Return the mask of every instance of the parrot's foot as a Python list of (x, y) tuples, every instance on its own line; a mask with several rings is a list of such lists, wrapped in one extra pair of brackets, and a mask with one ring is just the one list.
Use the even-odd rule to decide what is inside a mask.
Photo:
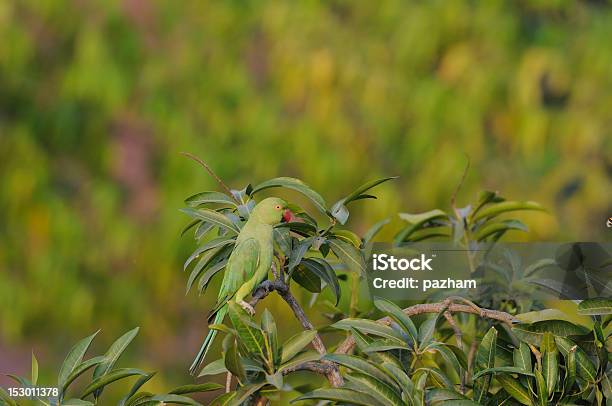
[(242, 300), (238, 302), (237, 302), (240, 306), (252, 316), (254, 316), (255, 312), (254, 308), (249, 304), (243, 300)]

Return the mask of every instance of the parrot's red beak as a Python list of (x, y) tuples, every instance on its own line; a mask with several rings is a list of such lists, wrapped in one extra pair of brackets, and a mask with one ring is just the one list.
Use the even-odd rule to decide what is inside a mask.
[(284, 222), (291, 222), (296, 220), (297, 218), (291, 210), (287, 209), (283, 212), (283, 218)]

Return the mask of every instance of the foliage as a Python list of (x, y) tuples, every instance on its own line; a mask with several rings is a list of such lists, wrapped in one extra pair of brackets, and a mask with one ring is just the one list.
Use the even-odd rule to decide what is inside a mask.
[[(222, 405), (257, 404), (270, 400), (277, 401), (283, 392), (302, 392), (294, 401), (328, 400), (340, 404), (374, 405), (581, 404), (601, 404), (610, 397), (608, 360), (609, 316), (612, 300), (601, 298), (581, 302), (579, 312), (593, 316), (593, 329), (553, 317), (557, 313), (517, 314), (516, 308), (508, 309), (502, 300), (492, 300), (482, 295), (479, 302), (492, 303), (512, 313), (483, 311), (480, 306), (465, 299), (471, 314), (459, 314), (452, 300), (440, 303), (429, 317), (415, 321), (408, 315), (409, 311), (431, 313), (430, 309), (417, 305), (404, 311), (388, 300), (376, 299), (373, 304), (386, 319), (376, 320), (372, 314), (356, 312), (351, 301), (351, 318), (338, 310), (335, 317), (340, 319), (324, 330), (344, 330), (355, 343), (356, 352), (350, 355), (341, 343), (334, 352), (327, 352), (317, 344), (317, 352), (303, 350), (310, 341), (320, 340), (316, 331), (308, 328), (282, 345), (278, 343), (276, 323), (269, 309), (265, 309), (260, 323), (255, 323), (239, 306), (230, 306), (231, 329), (224, 325), (209, 326), (226, 333), (222, 358), (208, 364), (199, 376), (226, 373), (237, 377), (236, 387), (216, 400)], [(264, 188), (283, 187), (297, 190), (309, 198), (320, 213), (327, 215), (328, 224), (323, 226), (299, 206), (291, 205), (301, 220), (278, 225), (275, 230), (276, 256), (272, 284), (279, 283), (278, 293), (285, 299), (304, 326), (309, 323), (288, 298), (294, 283), (309, 291), (317, 293), (329, 286), (337, 302), (341, 293), (338, 275), (346, 272), (357, 281), (362, 276), (364, 248), (387, 222), (376, 223), (362, 239), (350, 231), (336, 228), (350, 215), (346, 205), (372, 187), (389, 179), (370, 182), (328, 209), (321, 195), (296, 178), (278, 178), (228, 194), (202, 192), (185, 200), (191, 208), (184, 211), (195, 219), (188, 227), (193, 227), (199, 246), (186, 262), (185, 269), (193, 265), (187, 289), (199, 278), (202, 293), (213, 275), (222, 271), (224, 262), (231, 251), (231, 242), (254, 206), (253, 195)], [(496, 242), (510, 229), (527, 230), (518, 220), (499, 220), (500, 215), (521, 210), (543, 210), (538, 203), (506, 201), (494, 193), (484, 192), (474, 206), (456, 210), (453, 217), (438, 209), (425, 213), (399, 215), (410, 224), (397, 233), (396, 244), (433, 238), (453, 238), (469, 249), (473, 242)], [(291, 384), (291, 375), (297, 371), (307, 371), (328, 377), (331, 387), (306, 391)], [(339, 371), (343, 384), (330, 378), (332, 371)], [(288, 358), (283, 356), (294, 341), (298, 343)], [(527, 274), (535, 273), (542, 264), (536, 264), (528, 268)], [(523, 303), (522, 310), (532, 310), (534, 301)], [(253, 304), (258, 303), (262, 293), (256, 288)], [(510, 267), (499, 271), (509, 275), (517, 271)], [(451, 344), (454, 335), (457, 344)]]
[[(164, 404), (177, 404), (198, 406), (200, 403), (184, 395), (192, 393), (213, 391), (222, 388), (219, 384), (210, 383), (180, 386), (165, 394), (155, 394), (141, 390), (143, 386), (154, 376), (156, 372), (146, 372), (140, 369), (132, 368), (114, 368), (114, 364), (134, 338), (138, 332), (139, 328), (135, 328), (122, 336), (115, 341), (104, 355), (83, 359), (98, 331), (76, 343), (69, 352), (62, 363), (57, 380), (58, 395), (46, 397), (31, 397), (31, 404), (45, 406), (61, 405), (66, 406), (92, 406), (99, 403), (104, 389), (112, 383), (132, 377), (138, 378), (119, 402), (118, 406), (153, 405)], [(38, 382), (38, 361), (32, 353), (32, 369), (31, 378), (7, 375), (23, 388), (43, 387), (42, 382)], [(18, 406), (17, 401), (0, 387), (0, 405), (13, 406)], [(83, 385), (83, 377), (93, 369), (91, 378), (79, 392), (73, 388), (75, 381), (79, 380)], [(53, 387), (52, 384), (44, 387)]]

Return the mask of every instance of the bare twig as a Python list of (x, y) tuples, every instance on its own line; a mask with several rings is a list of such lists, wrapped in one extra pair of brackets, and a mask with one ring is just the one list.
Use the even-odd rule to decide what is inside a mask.
[(199, 164), (208, 172), (210, 176), (214, 178), (217, 182), (231, 198), (239, 204), (242, 204), (234, 196), (231, 191), (231, 190), (221, 179), (203, 160), (196, 156), (190, 153), (186, 152), (181, 152), (181, 154), (193, 160)]
[[(452, 313), (464, 313), (475, 314), (482, 318), (486, 318), (503, 322), (511, 325), (513, 323), (517, 321), (512, 315), (504, 312), (494, 310), (479, 308), (475, 308), (469, 305), (453, 303), (449, 304), (446, 302), (418, 304), (404, 309), (404, 313), (410, 316), (428, 313), (439, 313), (445, 311)], [(337, 348), (335, 353), (340, 354), (346, 354), (352, 351), (355, 345), (354, 337), (350, 336), (341, 343)], [(378, 320), (378, 322), (385, 325), (389, 325), (392, 321), (387, 317)]]

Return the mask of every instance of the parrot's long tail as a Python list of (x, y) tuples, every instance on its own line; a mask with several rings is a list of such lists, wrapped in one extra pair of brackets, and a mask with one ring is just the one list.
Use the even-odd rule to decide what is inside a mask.
[[(209, 330), (209, 331), (202, 345), (189, 370), (191, 375), (195, 376), (200, 368), (218, 332), (217, 330)], [(228, 310), (227, 306), (223, 306), (217, 313), (214, 318), (213, 324), (221, 324)]]

